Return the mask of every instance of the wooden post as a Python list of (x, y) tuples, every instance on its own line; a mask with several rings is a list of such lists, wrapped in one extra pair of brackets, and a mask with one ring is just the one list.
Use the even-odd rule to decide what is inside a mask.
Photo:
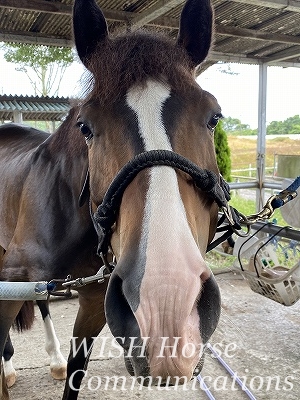
[(13, 122), (22, 124), (23, 123), (22, 112), (18, 110), (14, 110), (13, 113)]

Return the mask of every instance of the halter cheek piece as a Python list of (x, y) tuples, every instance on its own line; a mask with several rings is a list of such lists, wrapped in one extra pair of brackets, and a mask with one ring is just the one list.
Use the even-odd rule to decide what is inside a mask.
[[(181, 170), (191, 176), (197, 188), (206, 193), (221, 208), (226, 211), (225, 215), (229, 221), (230, 229), (226, 233), (226, 237), (230, 236), (235, 230), (241, 230), (241, 226), (239, 223), (239, 214), (228, 206), (228, 202), (230, 198), (229, 186), (222, 178), (211, 171), (199, 168), (197, 165), (184, 157), (174, 152), (166, 150), (152, 150), (139, 154), (122, 167), (114, 179), (108, 189), (104, 197), (102, 202), (98, 207), (95, 213), (93, 214), (90, 201), (90, 210), (93, 223), (98, 236), (98, 247), (97, 251), (98, 255), (107, 253), (111, 235), (111, 228), (116, 221), (118, 212), (124, 192), (127, 187), (137, 175), (143, 169), (155, 166), (169, 166), (173, 168)], [(224, 240), (224, 234), (221, 239)]]

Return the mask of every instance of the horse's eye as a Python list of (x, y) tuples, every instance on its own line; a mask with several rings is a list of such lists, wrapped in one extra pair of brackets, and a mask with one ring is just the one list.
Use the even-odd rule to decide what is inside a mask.
[(223, 117), (221, 113), (218, 113), (214, 115), (210, 120), (207, 125), (208, 129), (209, 128), (213, 133), (215, 128), (216, 127), (220, 119)]
[(78, 122), (77, 126), (78, 126), (81, 132), (85, 137), (86, 140), (88, 141), (88, 140), (92, 139), (93, 135), (88, 125), (82, 122)]

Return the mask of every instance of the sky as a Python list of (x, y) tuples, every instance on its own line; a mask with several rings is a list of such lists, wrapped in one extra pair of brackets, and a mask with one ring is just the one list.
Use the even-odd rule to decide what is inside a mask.
[[(249, 124), (252, 129), (257, 128), (258, 112), (259, 69), (258, 65), (234, 64), (230, 64), (230, 70), (235, 74), (227, 74), (220, 71), (228, 69), (228, 65), (218, 64), (211, 67), (201, 74), (198, 80), (201, 87), (214, 95), (217, 99), (222, 109), (222, 112), (225, 117), (231, 117), (240, 119), (244, 124)], [(296, 68), (268, 67), (267, 78), (267, 107), (266, 114), (267, 124), (273, 121), (282, 121), (289, 117), (300, 114), (300, 68)]]
[[(217, 99), (222, 108), (222, 112), (225, 117), (239, 118), (243, 124), (247, 124), (253, 129), (257, 128), (258, 92), (259, 67), (255, 65), (238, 64), (232, 63), (230, 64), (215, 64), (199, 76), (198, 82), (202, 88), (213, 94)], [(267, 116), (267, 124), (274, 120), (281, 121), (287, 118), (295, 115), (300, 114), (300, 68), (268, 67)], [(34, 95), (34, 91), (32, 87), (24, 74), (15, 70), (15, 64), (7, 63), (3, 58), (3, 53), (0, 49), (0, 94), (25, 95)], [(80, 78), (83, 72), (83, 68), (79, 63), (75, 62), (67, 71), (61, 85), (59, 96), (76, 96), (80, 91)]]

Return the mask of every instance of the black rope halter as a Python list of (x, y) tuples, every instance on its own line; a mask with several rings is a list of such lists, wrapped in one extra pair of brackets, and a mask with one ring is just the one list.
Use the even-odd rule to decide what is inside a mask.
[[(173, 168), (181, 170), (191, 176), (197, 188), (208, 194), (209, 197), (216, 202), (219, 207), (224, 209), (228, 207), (227, 203), (230, 198), (230, 192), (229, 185), (224, 181), (222, 177), (217, 175), (213, 172), (206, 169), (202, 169), (192, 162), (184, 157), (172, 151), (166, 150), (152, 150), (139, 154), (122, 167), (114, 179), (108, 189), (101, 203), (94, 214), (91, 209), (91, 215), (98, 238), (98, 254), (102, 253), (106, 254), (108, 249), (111, 232), (111, 228), (116, 221), (118, 212), (124, 192), (127, 187), (137, 175), (143, 169), (155, 166), (169, 166)], [(238, 218), (235, 218), (235, 229), (242, 229), (238, 223)], [(228, 235), (232, 235), (233, 229)]]

